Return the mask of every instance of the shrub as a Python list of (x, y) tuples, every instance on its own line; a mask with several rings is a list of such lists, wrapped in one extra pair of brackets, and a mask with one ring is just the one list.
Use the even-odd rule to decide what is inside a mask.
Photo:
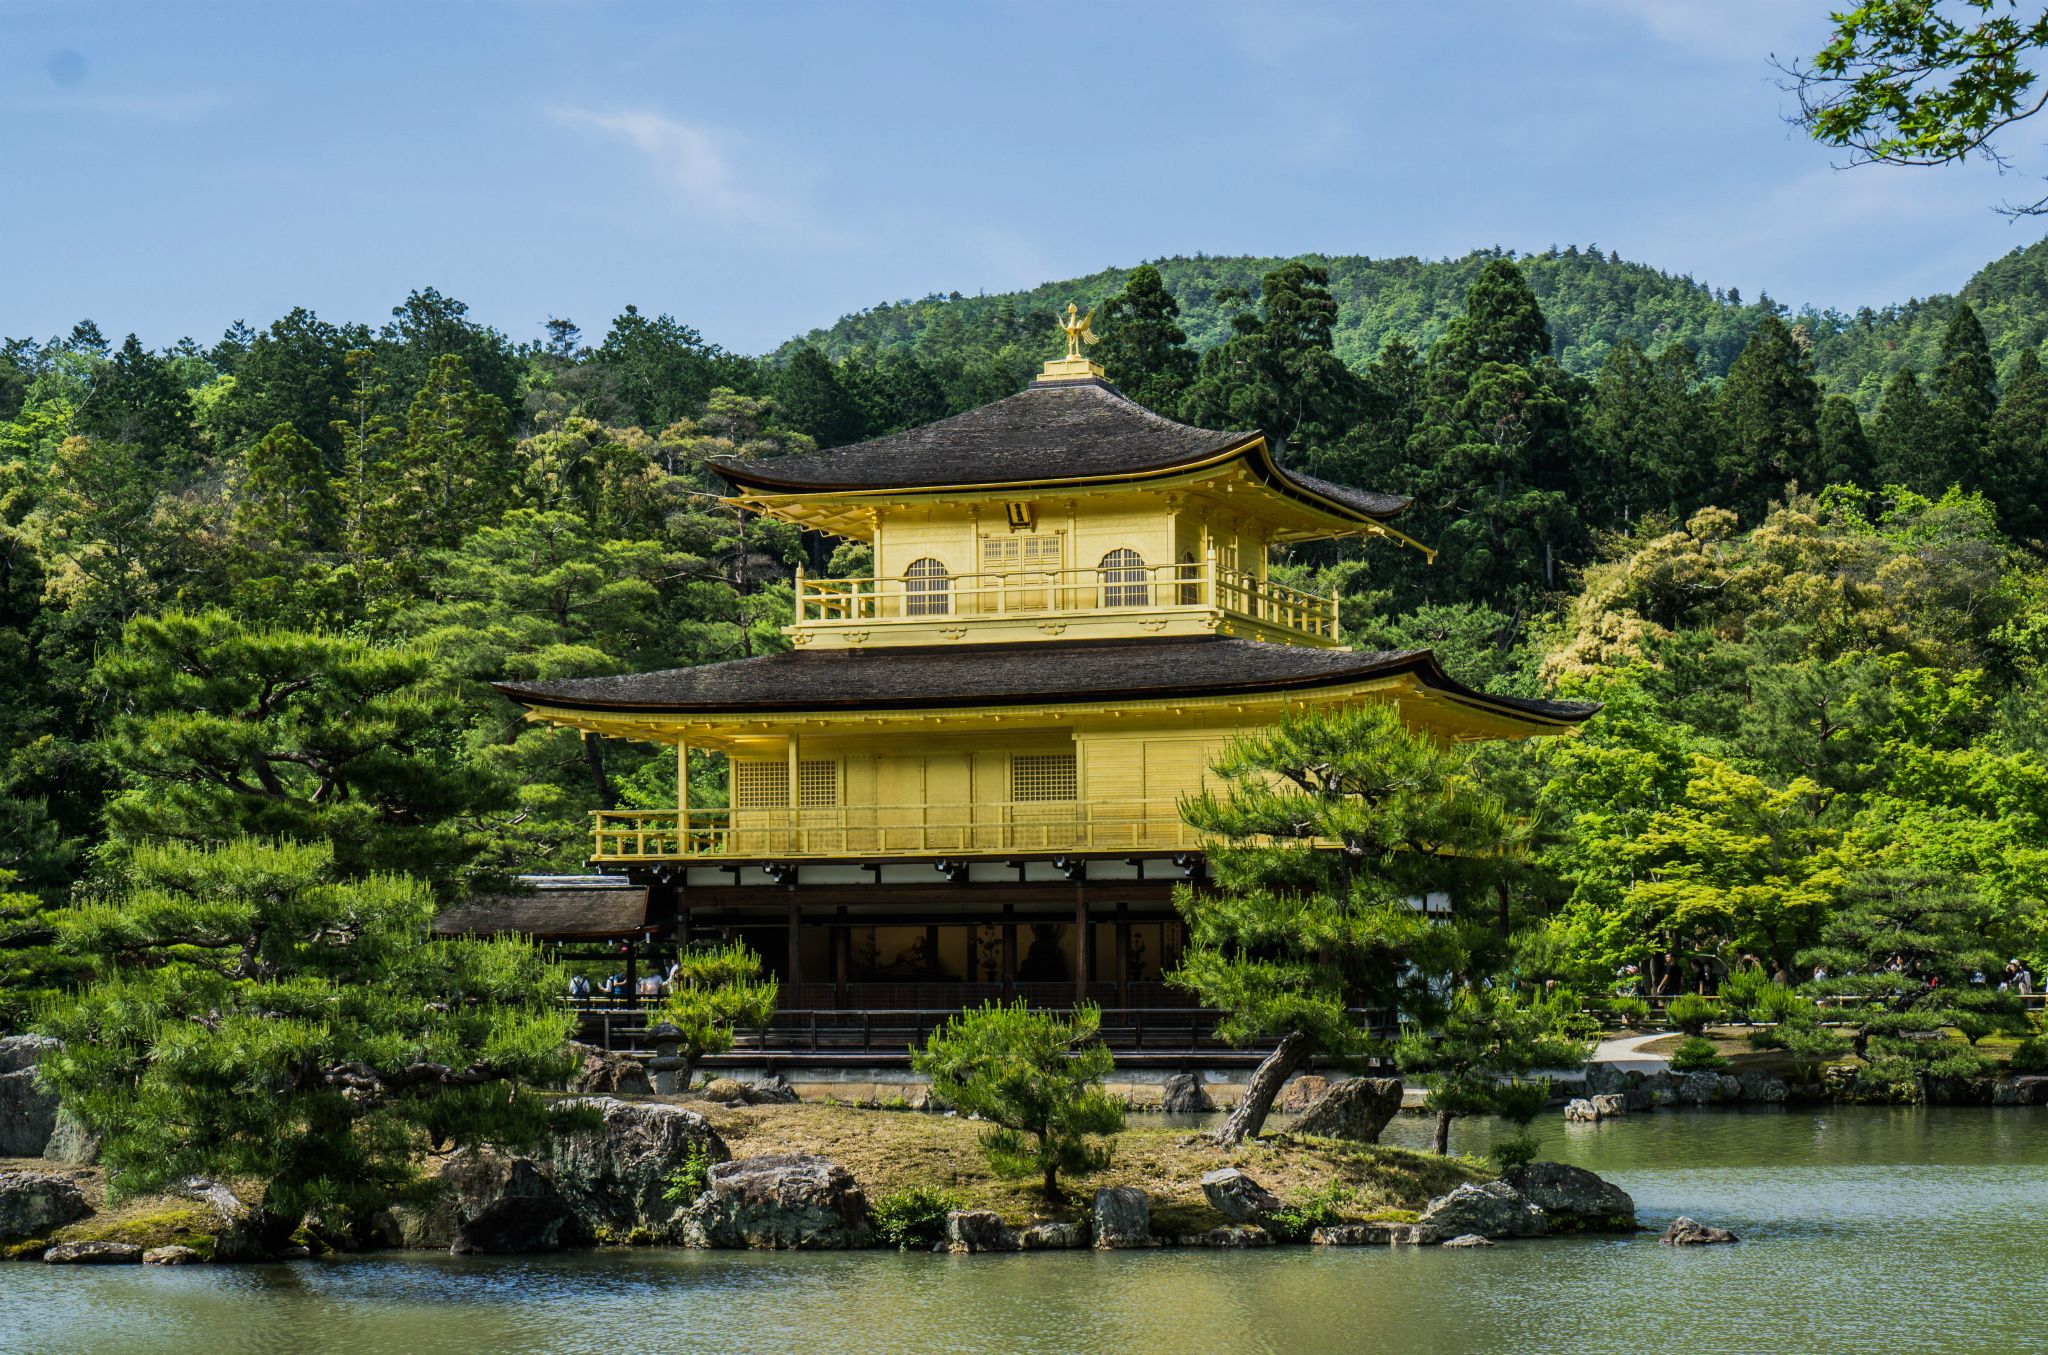
[(1281, 1241), (1304, 1241), (1318, 1228), (1338, 1222), (1343, 1218), (1342, 1206), (1354, 1198), (1354, 1192), (1340, 1182), (1334, 1182), (1322, 1188), (1309, 1193), (1272, 1214), (1268, 1221), (1269, 1230)]
[(887, 1195), (874, 1205), (872, 1215), (876, 1237), (886, 1246), (894, 1246), (901, 1250), (929, 1250), (944, 1238), (947, 1214), (963, 1207), (963, 1200), (954, 1193), (928, 1186), (916, 1186)]
[(2048, 1073), (2048, 1040), (2038, 1036), (2021, 1041), (2014, 1050), (2009, 1062), (2010, 1069), (2016, 1073)]
[(1616, 997), (1609, 1002), (1609, 1012), (1626, 1028), (1639, 1029), (1647, 1023), (1650, 1009), (1648, 1001), (1639, 997)]
[(1030, 1011), (1021, 1000), (1009, 1005), (990, 1003), (953, 1017), (912, 1054), (913, 1068), (928, 1079), (933, 1093), (962, 1112), (990, 1122), (979, 1143), (985, 1159), (998, 1175), (1016, 1177), (1038, 1174), (1048, 1199), (1060, 1199), (1057, 1173), (1098, 1171), (1110, 1162), (1109, 1144), (1089, 1142), (1089, 1136), (1111, 1136), (1123, 1129), (1124, 1107), (1100, 1087), (1113, 1065), (1111, 1053), (1098, 1039), (1100, 1013), (1092, 1004), (1064, 1013)]
[(672, 1204), (687, 1205), (695, 1201), (708, 1188), (708, 1173), (712, 1164), (708, 1150), (703, 1144), (693, 1144), (682, 1165), (670, 1171), (665, 1179), (663, 1199)]
[(1720, 1000), (1737, 1019), (1746, 1022), (1759, 1018), (1759, 1009), (1771, 991), (1783, 991), (1759, 969), (1735, 969), (1725, 977), (1720, 987)]
[(1494, 1161), (1503, 1171), (1532, 1162), (1540, 1150), (1539, 1138), (1533, 1133), (1525, 1130), (1493, 1145), (1490, 1155)]
[(745, 945), (736, 943), (686, 951), (678, 957), (678, 979), (660, 1011), (660, 1017), (679, 1029), (678, 1055), (686, 1062), (678, 1081), (687, 1086), (697, 1063), (705, 1056), (730, 1049), (735, 1029), (763, 1026), (773, 1017), (779, 989), (774, 979), (763, 979), (760, 957)]
[(1671, 1000), (1667, 1008), (1667, 1018), (1670, 1024), (1692, 1036), (1699, 1036), (1709, 1024), (1721, 1016), (1721, 1010), (1717, 1004), (1705, 998), (1690, 994), (1683, 994)]
[(1770, 983), (1758, 993), (1749, 1011), (1750, 1019), (1754, 1021), (1809, 1024), (1818, 1017), (1818, 1008), (1813, 1001), (1784, 986)]
[(1725, 1069), (1728, 1065), (1727, 1059), (1720, 1054), (1713, 1042), (1695, 1033), (1681, 1041), (1671, 1056), (1671, 1069), (1678, 1072), (1717, 1071)]

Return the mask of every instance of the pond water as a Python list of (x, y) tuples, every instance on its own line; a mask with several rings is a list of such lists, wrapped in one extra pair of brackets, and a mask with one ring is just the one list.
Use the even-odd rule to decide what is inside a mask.
[[(1478, 1250), (1290, 1248), (1246, 1253), (1170, 1251), (982, 1256), (624, 1252), (546, 1258), (354, 1257), (267, 1267), (0, 1267), (0, 1350), (11, 1352), (344, 1352), (348, 1355), (556, 1352), (1072, 1352), (1477, 1352), (2030, 1351), (2048, 1349), (2048, 1270), (2034, 1229), (2048, 1204), (2048, 1110), (1846, 1108), (1776, 1113), (1663, 1113), (1594, 1125), (1547, 1124), (1544, 1155), (1601, 1171), (1634, 1194), (1644, 1222), (1658, 1227), (1681, 1211), (1737, 1231), (1739, 1246), (1673, 1250), (1646, 1236), (1528, 1242)], [(1421, 1145), (1428, 1125), (1404, 1116), (1388, 1139)], [(1483, 1150), (1495, 1127), (1460, 1125), (1460, 1149)]]

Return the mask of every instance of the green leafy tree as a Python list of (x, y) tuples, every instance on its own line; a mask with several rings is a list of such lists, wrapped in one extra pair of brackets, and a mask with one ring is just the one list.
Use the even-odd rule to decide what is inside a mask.
[(1282, 1083), (1314, 1053), (1354, 1059), (1380, 1047), (1351, 1011), (1428, 1013), (1435, 1004), (1427, 977), (1449, 970), (1456, 942), (1413, 903), (1431, 891), (1476, 894), (1492, 876), (1482, 858), (1514, 846), (1517, 833), (1499, 798), (1471, 777), (1468, 752), (1407, 729), (1392, 704), (1292, 713), (1271, 730), (1239, 737), (1214, 767), (1225, 788), (1183, 802), (1185, 821), (1216, 840), (1209, 854), (1212, 887), (1177, 886), (1174, 902), (1189, 930), (1180, 968), (1169, 979), (1225, 1013), (1218, 1033), (1237, 1045), (1277, 1037), (1279, 1042), (1259, 1065), (1218, 1138), (1231, 1145), (1259, 1130)]
[(698, 1063), (706, 1056), (731, 1049), (736, 1029), (765, 1028), (775, 1013), (780, 988), (773, 979), (763, 978), (760, 957), (743, 943), (686, 949), (678, 958), (678, 976), (660, 1010), (660, 1019), (678, 1029), (678, 1055), (685, 1061), (679, 1080), (686, 1087)]
[(1812, 480), (1817, 460), (1817, 428), (1820, 398), (1806, 345), (1774, 314), (1766, 314), (1729, 370), (1718, 396), (1718, 414), (1722, 427), (1715, 471), (1722, 503), (1752, 522), (1761, 520), (1767, 503), (1795, 479)]
[(1059, 1174), (1100, 1171), (1110, 1163), (1111, 1144), (1091, 1141), (1113, 1135), (1123, 1128), (1123, 1107), (1100, 1085), (1114, 1066), (1110, 1051), (1098, 1038), (1100, 1013), (1090, 1004), (1066, 1013), (1031, 1011), (1021, 999), (1012, 1005), (989, 1003), (953, 1016), (912, 1053), (912, 1068), (929, 1079), (933, 1093), (965, 1114), (976, 1115), (991, 1125), (979, 1138), (984, 1157), (999, 1176), (1038, 1176), (1046, 1199), (1060, 1200)]
[(840, 381), (831, 361), (811, 345), (798, 346), (775, 382), (775, 402), (786, 425), (810, 437), (819, 449), (829, 449), (860, 440), (865, 431), (865, 421), (859, 404)]
[(1888, 381), (1872, 428), (1877, 476), (1881, 482), (1905, 486), (1923, 493), (1938, 493), (1947, 486), (1950, 470), (1946, 432), (1938, 410), (1928, 401), (1923, 387), (1913, 369), (1903, 367)]
[(110, 361), (96, 373), (92, 391), (78, 411), (77, 430), (102, 441), (134, 444), (148, 463), (183, 470), (191, 470), (197, 461), (191, 452), (193, 409), (191, 400), (165, 360), (145, 349), (131, 333)]
[(1284, 460), (1312, 465), (1319, 450), (1335, 441), (1352, 422), (1363, 395), (1361, 383), (1336, 355), (1332, 336), (1338, 308), (1329, 290), (1327, 269), (1297, 261), (1266, 274), (1261, 281), (1258, 311), (1241, 310), (1232, 321), (1233, 337), (1202, 355), (1198, 376), (1182, 401), (1180, 416), (1203, 427), (1262, 430)]
[(1102, 341), (1094, 356), (1100, 360), (1110, 379), (1134, 401), (1157, 412), (1172, 415), (1195, 378), (1198, 362), (1178, 322), (1179, 304), (1165, 286), (1157, 267), (1142, 265), (1131, 272), (1122, 290), (1101, 305), (1097, 327)]
[(2044, 373), (2032, 351), (2022, 354), (2022, 361), (1987, 429), (1987, 492), (1997, 503), (2001, 524), (2017, 538), (2039, 540), (2048, 536), (2048, 373)]
[(42, 1074), (68, 1110), (101, 1136), (110, 1189), (119, 1197), (163, 1189), (189, 1176), (262, 1180), (260, 1242), (276, 1250), (309, 1214), (339, 1235), (351, 1235), (373, 1212), (419, 1193), (418, 1163), (425, 1150), (481, 1144), (528, 1147), (546, 1134), (545, 1101), (519, 1089), (559, 1073), (574, 1019), (555, 1003), (556, 979), (535, 948), (521, 941), (426, 940), (434, 905), (426, 887), (399, 875), (341, 878), (326, 844), (280, 844), (241, 839), (213, 849), (182, 845), (139, 849), (129, 858), (121, 893), (77, 904), (55, 915), (58, 945), (90, 966), (91, 982), (44, 1005), (37, 1025), (64, 1043), (43, 1061)]
[(1816, 489), (1825, 485), (1846, 484), (1868, 485), (1873, 482), (1875, 458), (1860, 415), (1853, 402), (1845, 396), (1830, 393), (1823, 401), (1817, 424), (1818, 459), (1815, 468)]
[(256, 627), (222, 611), (138, 618), (95, 670), (95, 680), (115, 711), (103, 739), (104, 754), (125, 780), (106, 808), (110, 835), (127, 852), (156, 839), (210, 844), (248, 835), (330, 843), (340, 868), (351, 873), (398, 870), (449, 886), (470, 866), (468, 817), (487, 808), (496, 789), (490, 778), (456, 758), (459, 710), (452, 695), (431, 680), (432, 656), (419, 647), (380, 646), (354, 637)]
[(1441, 1018), (1406, 1030), (1394, 1048), (1396, 1063), (1404, 1073), (1416, 1075), (1428, 1090), (1425, 1108), (1434, 1114), (1433, 1152), (1447, 1154), (1453, 1120), (1460, 1115), (1499, 1113), (1522, 1102), (1515, 1081), (1535, 1068), (1569, 1070), (1583, 1066), (1590, 1047), (1555, 1035), (1545, 1012), (1524, 1002), (1505, 984), (1494, 987), (1461, 987), (1453, 995)]

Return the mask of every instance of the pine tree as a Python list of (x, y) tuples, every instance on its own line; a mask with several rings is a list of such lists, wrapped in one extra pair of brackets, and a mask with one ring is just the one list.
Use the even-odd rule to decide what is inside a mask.
[(154, 846), (136, 849), (124, 866), (122, 892), (59, 911), (54, 918), (60, 948), (90, 967), (91, 982), (50, 1005), (40, 1025), (62, 1041), (40, 1069), (67, 1109), (102, 1137), (102, 1159), (115, 1197), (164, 1189), (191, 1176), (263, 1182), (256, 1249), (275, 1252), (311, 1213), (339, 1239), (352, 1238), (379, 1209), (426, 1197), (417, 1164), (427, 1148), (536, 1145), (547, 1137), (546, 1101), (517, 1089), (559, 1075), (574, 1018), (558, 1005), (555, 977), (530, 942), (426, 939), (435, 904), (425, 886), (399, 875), (343, 879), (326, 843), (284, 844), (241, 839), (217, 848)]
[(1932, 382), (1932, 397), (1952, 426), (1951, 436), (1959, 440), (1958, 452), (1976, 449), (1982, 441), (1998, 402), (1996, 370), (1985, 333), (1972, 307), (1966, 302), (1959, 302), (1941, 340), (1939, 361)]
[(189, 471), (197, 462), (190, 450), (193, 413), (190, 399), (163, 358), (146, 350), (131, 332), (111, 360), (96, 374), (92, 390), (77, 416), (78, 429), (101, 440), (123, 442), (139, 447), (150, 465)]
[(1171, 981), (1196, 993), (1203, 1005), (1225, 1009), (1218, 1034), (1235, 1044), (1278, 1036), (1217, 1138), (1228, 1145), (1259, 1131), (1282, 1082), (1313, 1053), (1352, 1059), (1382, 1048), (1351, 1014), (1356, 1007), (1423, 1018), (1436, 1006), (1430, 979), (1449, 970), (1458, 939), (1411, 902), (1432, 891), (1472, 894), (1517, 838), (1500, 800), (1472, 779), (1468, 752), (1407, 729), (1391, 703), (1349, 709), (1292, 713), (1275, 728), (1237, 739), (1214, 767), (1225, 786), (1184, 803), (1184, 818), (1215, 841), (1208, 857), (1214, 885), (1176, 888), (1175, 904), (1188, 928), (1187, 947)]
[(1335, 442), (1356, 418), (1364, 393), (1361, 382), (1334, 353), (1334, 327), (1337, 311), (1324, 268), (1294, 261), (1263, 276), (1258, 312), (1242, 311), (1232, 319), (1233, 337), (1202, 355), (1198, 377), (1181, 403), (1181, 418), (1211, 428), (1255, 429), (1264, 433), (1278, 456), (1295, 464), (1312, 464), (1320, 451)]
[(1165, 285), (1156, 267), (1147, 264), (1133, 270), (1121, 291), (1102, 305), (1096, 325), (1103, 341), (1095, 354), (1110, 378), (1132, 400), (1154, 411), (1171, 416), (1196, 376), (1198, 363), (1178, 322), (1179, 305)]
[(460, 356), (446, 355), (434, 359), (407, 416), (404, 439), (396, 454), (394, 487), (408, 511), (398, 549), (407, 556), (431, 548), (452, 546), (479, 523), (492, 521), (512, 502), (516, 486), (509, 415), (497, 397), (480, 391)]
[(1877, 478), (1882, 485), (1901, 485), (1919, 492), (1939, 495), (1946, 486), (1946, 432), (1937, 411), (1928, 403), (1919, 379), (1911, 368), (1902, 368), (1887, 382), (1871, 431)]
[(1806, 348), (1774, 313), (1766, 312), (1731, 368), (1720, 390), (1717, 406), (1723, 433), (1715, 467), (1717, 486), (1729, 506), (1751, 523), (1761, 520), (1767, 504), (1791, 481), (1815, 479), (1819, 393)]
[(337, 525), (337, 511), (332, 488), (320, 449), (287, 423), (280, 423), (245, 453), (232, 519), (232, 535), (244, 548), (254, 552), (286, 555), (324, 550), (332, 544)]
[(2048, 377), (2032, 349), (2021, 354), (2012, 379), (1987, 431), (1986, 490), (1997, 506), (2002, 527), (2014, 537), (2039, 541), (2048, 536)]
[(1403, 1073), (1415, 1075), (1428, 1090), (1424, 1108), (1435, 1115), (1432, 1148), (1438, 1154), (1448, 1154), (1451, 1125), (1457, 1116), (1506, 1112), (1524, 1100), (1528, 1092), (1548, 1084), (1520, 1084), (1518, 1076), (1536, 1068), (1575, 1069), (1584, 1064), (1588, 1046), (1555, 1035), (1546, 1011), (1524, 1003), (1506, 983), (1491, 988), (1459, 987), (1440, 1021), (1407, 1031), (1395, 1047), (1395, 1061)]
[(1484, 266), (1468, 292), (1465, 304), (1466, 334), (1475, 364), (1490, 362), (1529, 366), (1551, 351), (1549, 327), (1538, 302), (1520, 268), (1507, 259), (1494, 259)]
[(684, 1061), (678, 1083), (687, 1088), (694, 1069), (703, 1057), (732, 1048), (735, 1030), (764, 1028), (776, 1012), (779, 987), (773, 979), (762, 979), (760, 956), (742, 943), (688, 950), (678, 957), (677, 978), (661, 1009), (660, 1018), (678, 1029), (678, 1054)]

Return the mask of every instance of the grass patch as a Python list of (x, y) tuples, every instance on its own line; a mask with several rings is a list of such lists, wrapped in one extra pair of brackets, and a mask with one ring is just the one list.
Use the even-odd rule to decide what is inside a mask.
[(1283, 1135), (1224, 1151), (1200, 1133), (1137, 1124), (1116, 1136), (1110, 1167), (1066, 1180), (1067, 1198), (1057, 1206), (1043, 1199), (1033, 1181), (1004, 1180), (991, 1174), (976, 1143), (983, 1124), (961, 1118), (873, 1111), (818, 1103), (703, 1108), (736, 1157), (778, 1153), (812, 1153), (831, 1158), (854, 1176), (872, 1202), (919, 1186), (948, 1191), (964, 1209), (994, 1209), (1012, 1226), (1087, 1217), (1096, 1188), (1114, 1185), (1137, 1185), (1151, 1196), (1154, 1231), (1166, 1235), (1203, 1231), (1228, 1222), (1208, 1205), (1198, 1182), (1203, 1174), (1227, 1166), (1238, 1166), (1290, 1204), (1334, 1185), (1344, 1187), (1346, 1218), (1368, 1218), (1388, 1210), (1413, 1211), (1459, 1184), (1491, 1176), (1475, 1162), (1383, 1146)]

